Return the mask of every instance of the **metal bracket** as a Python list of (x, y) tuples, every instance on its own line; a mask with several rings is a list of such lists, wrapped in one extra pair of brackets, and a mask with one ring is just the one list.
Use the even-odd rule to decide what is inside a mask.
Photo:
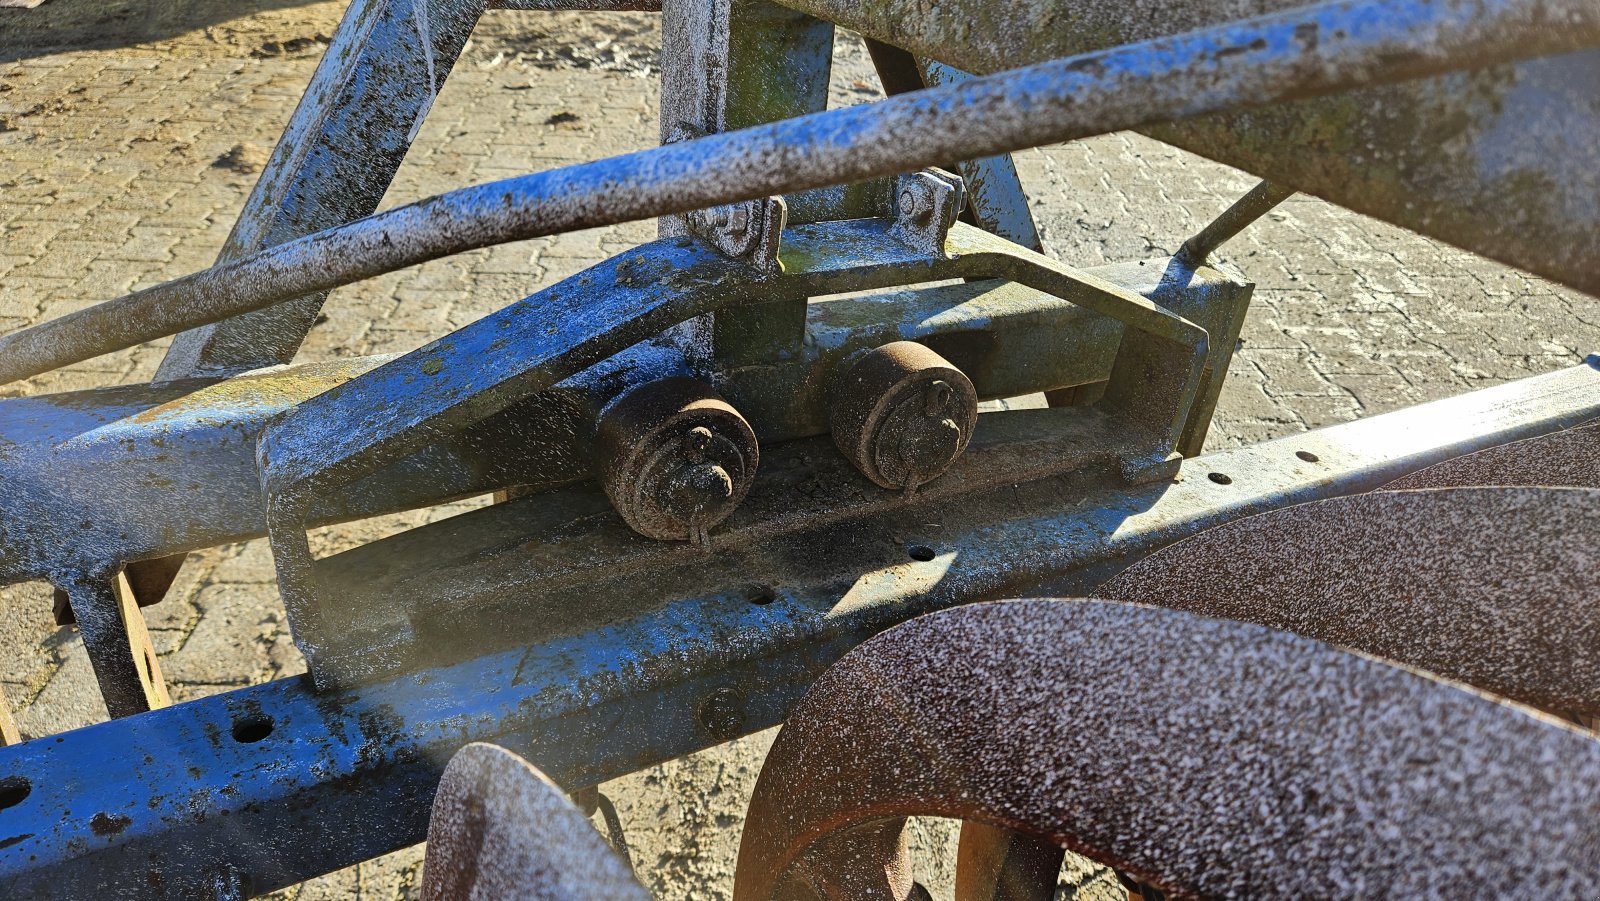
[[(773, 274), (783, 271), (778, 258), (780, 236), (787, 223), (788, 205), (782, 197), (772, 196), (689, 212), (683, 219), (688, 233), (708, 243), (719, 252), (731, 258), (749, 263), (764, 274)], [(691, 123), (681, 121), (675, 124), (664, 143), (669, 144), (697, 139), (706, 135), (705, 130)]]
[(783, 271), (778, 257), (780, 238), (787, 221), (787, 204), (783, 198), (775, 196), (690, 212), (686, 218), (689, 232), (728, 257), (748, 263), (764, 274), (773, 274)]
[(895, 223), (889, 234), (923, 253), (948, 259), (945, 243), (951, 228), (965, 205), (965, 183), (960, 177), (943, 170), (931, 168), (924, 171), (898, 176), (895, 187)]

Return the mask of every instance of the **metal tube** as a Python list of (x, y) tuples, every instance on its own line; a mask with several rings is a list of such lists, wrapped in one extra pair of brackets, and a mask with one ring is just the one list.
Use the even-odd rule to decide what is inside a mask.
[(1184, 243), (1178, 253), (1194, 265), (1202, 264), (1211, 253), (1276, 206), (1296, 193), (1293, 189), (1262, 181), (1199, 232)]
[(632, 11), (660, 12), (662, 5), (661, 0), (495, 0), (490, 3), (490, 8), (523, 11), (586, 11), (599, 12)]
[(318, 233), (0, 338), (0, 384), (271, 305), (471, 249), (574, 230), (646, 219), (769, 195), (857, 181), (937, 164), (947, 159), (968, 159), (1239, 107), (1266, 104), (1600, 44), (1600, 10), (1589, 0), (1370, 0), (1319, 5), (1024, 68), (1008, 73), (588, 163), (462, 189)]
[[(1259, 111), (1236, 111), (1138, 127), (1152, 138), (1579, 290), (1600, 297), (1600, 169), (1600, 121), (1588, 99), (1600, 95), (1600, 52), (1590, 51), (1353, 91)], [(1302, 5), (1304, 0), (940, 0), (931, 16), (925, 0), (777, 0), (784, 5), (979, 76), (1130, 42), (1160, 38)]]

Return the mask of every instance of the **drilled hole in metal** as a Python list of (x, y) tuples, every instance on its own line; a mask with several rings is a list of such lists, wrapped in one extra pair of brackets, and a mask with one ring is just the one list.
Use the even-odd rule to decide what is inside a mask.
[(920, 562), (928, 562), (934, 560), (937, 553), (931, 548), (924, 545), (913, 545), (908, 548), (908, 554), (912, 560)]
[(1300, 450), (1302, 451), (1297, 451), (1295, 455), (1301, 460), (1307, 462), (1314, 463), (1319, 461), (1318, 455), (1309, 451)]
[(272, 733), (274, 724), (272, 718), (262, 715), (255, 715), (245, 717), (234, 722), (231, 732), (234, 739), (240, 743), (251, 743), (258, 742), (266, 738)]
[(1208, 473), (1208, 479), (1216, 484), (1225, 485), (1231, 484), (1233, 480), (1225, 474), (1216, 472)]
[(31, 792), (31, 783), (27, 778), (19, 776), (11, 776), (0, 780), (0, 810), (16, 806), (28, 797)]

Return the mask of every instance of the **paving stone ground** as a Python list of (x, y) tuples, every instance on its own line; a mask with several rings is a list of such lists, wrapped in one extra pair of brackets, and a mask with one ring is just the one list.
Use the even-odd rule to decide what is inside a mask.
[[(0, 330), (11, 330), (209, 265), (343, 12), (340, 2), (55, 0), (32, 11), (0, 8)], [(1567, 366), (1600, 347), (1600, 315), (1588, 298), (1307, 197), (1284, 204), (1221, 254), (1260, 285), (1210, 440), (1213, 448), (1257, 441)], [(488, 15), (439, 98), (384, 205), (390, 206), (459, 186), (650, 146), (656, 136), (655, 21), (645, 14), (581, 15), (499, 12)], [(1133, 135), (1118, 134), (1019, 155), (1019, 165), (1052, 254), (1079, 266), (1166, 254), (1254, 183), (1249, 176)], [(438, 262), (339, 291), (307, 341), (302, 360), (408, 350), (653, 235), (653, 225), (641, 223), (509, 245)], [(196, 554), (167, 601), (147, 611), (163, 668), (179, 701), (304, 671), (277, 602), (270, 557), (261, 541)], [(639, 866), (659, 898), (725, 898), (745, 800), (771, 733), (667, 764), (612, 784)], [(79, 637), (52, 624), (44, 585), (0, 589), (0, 677), (26, 736), (38, 738), (105, 718)], [(290, 889), (288, 898), (414, 898), (421, 852), (413, 849)], [(2, 397), (148, 380), (166, 347), (164, 340), (1, 389)], [(849, 104), (879, 97), (860, 43), (841, 38), (833, 99)], [(918, 837), (932, 881), (949, 879), (951, 829), (926, 823)], [(1063, 897), (1116, 897), (1103, 873), (1084, 868), (1063, 889)], [(323, 531), (325, 549), (365, 540), (376, 524)]]

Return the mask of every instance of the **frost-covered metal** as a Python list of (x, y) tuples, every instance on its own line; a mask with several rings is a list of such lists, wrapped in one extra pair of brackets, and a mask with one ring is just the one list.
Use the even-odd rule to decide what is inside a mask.
[[(898, 829), (879, 826), (845, 839), (789, 829), (775, 799), (816, 798), (827, 768), (797, 764), (809, 729), (860, 700), (855, 679), (903, 642), (968, 669), (974, 692), (1004, 689), (985, 629), (1045, 624), (1013, 650), (1054, 654), (1091, 627), (1123, 634), (1082, 651), (1196, 688), (1206, 705), (1130, 693), (1125, 704), (1169, 702), (1217, 765), (1195, 779), (1227, 780), (1248, 741), (1275, 734), (1292, 753), (1253, 769), (1262, 798), (1313, 787), (1307, 730), (1271, 732), (1278, 696), (1244, 677), (1265, 672), (1316, 705), (1349, 790), (1397, 782), (1410, 764), (1384, 741), (1442, 741), (1434, 714), (1472, 726), (1449, 765), (1492, 783), (1497, 875), (1458, 861), (1466, 801), (1401, 849), (1315, 840), (1316, 863), (1367, 887), (1443, 870), (1585, 893), (1594, 841), (1572, 777), (1595, 756), (1593, 740), (1488, 700), (1313, 641), (1317, 637), (1565, 713), (1594, 712), (1588, 626), (1563, 602), (1593, 585), (1586, 491), (1471, 489), (1353, 496), (1382, 487), (1593, 485), (1593, 420), (1600, 416), (1600, 356), (1558, 373), (1256, 447), (1201, 453), (1253, 290), (1241, 272), (1209, 264), (1210, 253), (1295, 190), (1307, 190), (1590, 291), (1597, 287), (1593, 97), (1600, 12), (1589, 0), (1353, 0), (1336, 3), (909, 3), (904, 0), (355, 0), (216, 266), (0, 338), (0, 381), (11, 381), (167, 335), (178, 335), (156, 383), (0, 400), (0, 582), (46, 579), (58, 588), (57, 619), (80, 627), (113, 722), (0, 750), (0, 893), (10, 897), (238, 897), (264, 893), (420, 840), (445, 762), (469, 741), (506, 745), (571, 791), (780, 722), (826, 668), (862, 641), (922, 613), (1023, 594), (1083, 595), (1137, 560), (1188, 537), (1110, 584), (1106, 593), (1304, 632), (1301, 638), (1182, 614), (1097, 605), (946, 614), (878, 642), (830, 676), (764, 779), (739, 892), (764, 898), (796, 858), (871, 849), (884, 891), (912, 892)], [(663, 11), (661, 147), (462, 189), (372, 214), (479, 16), (493, 8)], [(1009, 152), (1133, 127), (1214, 155), (1268, 179), (1171, 256), (1082, 270), (1046, 255)], [(330, 289), (497, 242), (657, 218), (661, 235), (402, 356), (287, 366)], [(139, 608), (159, 602), (185, 552), (267, 535), (290, 623), (311, 675), (170, 706)], [(1096, 852), (1181, 893), (1295, 888), (1268, 840), (1290, 826), (1239, 819), (1187, 848), (1097, 831), (1110, 819), (1050, 826), (1049, 841)], [(949, 809), (972, 816), (968, 894), (994, 896), (1009, 867), (1047, 869), (1059, 849), (996, 811), (1004, 798), (1100, 803), (1097, 784), (1065, 785), (1061, 760), (1044, 754)], [(530, 768), (480, 749), (461, 762), (439, 810), (549, 806), (552, 830), (577, 823)], [(316, 560), (307, 529), (493, 492), (496, 504)], [(835, 24), (866, 34), (889, 99), (826, 110)], [(976, 728), (954, 683), (923, 711), (967, 767), (990, 761), (1006, 729)], [(1331, 812), (1377, 828), (1439, 811), (1353, 796)], [(1451, 550), (1409, 571), (1381, 568), (1377, 545)], [(1180, 789), (1147, 795), (1188, 836), (1200, 828)], [(1418, 583), (1366, 609), (1387, 631), (1352, 626), (1364, 587)], [(860, 870), (809, 867), (833, 896), (865, 890)], [(1053, 407), (977, 414), (977, 403), (1042, 392)], [(1504, 765), (1515, 750), (1562, 755), (1572, 772)], [(1453, 595), (1488, 597), (1468, 638)], [(1368, 724), (1362, 701), (1329, 688), (1342, 677), (1387, 711)], [(1089, 707), (1127, 679), (1069, 684)], [(1241, 852), (1208, 870), (1190, 858), (1225, 841)], [(1013, 693), (1014, 725), (1056, 734)], [(1204, 586), (1243, 558), (1260, 563), (1215, 593)], [(1095, 755), (1136, 749), (1113, 729)], [(1472, 653), (1483, 635), (1504, 647), (1492, 661)], [(1430, 526), (1478, 524), (1447, 543)], [(1177, 760), (1154, 760), (1147, 772), (1175, 779)], [(1418, 784), (1460, 791), (1426, 767)], [(1539, 543), (1532, 525), (1570, 529)], [(456, 829), (462, 855), (485, 846)]]

